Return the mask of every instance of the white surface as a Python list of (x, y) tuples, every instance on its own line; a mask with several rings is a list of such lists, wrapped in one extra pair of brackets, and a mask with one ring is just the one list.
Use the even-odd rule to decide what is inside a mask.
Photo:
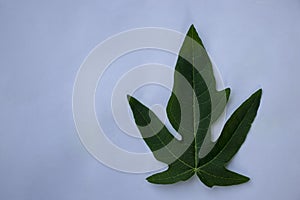
[[(298, 105), (300, 94), (298, 87), (300, 40), (300, 2), (296, 0), (280, 0), (240, 1), (236, 0), (208, 1), (199, 0), (191, 1), (120, 1), (8, 1), (0, 0), (0, 95), (0, 118), (1, 122), (0, 143), (0, 199), (122, 199), (206, 199), (285, 199), (296, 200), (300, 198), (300, 159), (299, 150), (300, 130), (298, 123), (300, 116)], [(108, 37), (121, 31), (139, 27), (154, 26), (164, 27), (186, 32), (191, 23), (194, 23), (212, 57), (219, 68), (226, 85), (232, 88), (231, 101), (228, 110), (229, 114), (256, 89), (262, 87), (264, 91), (261, 107), (257, 118), (245, 143), (231, 164), (230, 168), (251, 177), (251, 182), (239, 186), (207, 188), (195, 178), (187, 182), (168, 186), (151, 185), (144, 180), (149, 174), (125, 174), (108, 168), (93, 159), (82, 146), (75, 131), (71, 107), (72, 88), (77, 70), (85, 57), (94, 46)], [(174, 65), (174, 58), (170, 55), (151, 52), (151, 56), (132, 56), (112, 66), (105, 81), (113, 81), (120, 72), (115, 69), (122, 64), (127, 69), (136, 64), (154, 60), (164, 64)], [(106, 120), (107, 129), (111, 131), (110, 139), (119, 145), (137, 151), (148, 151), (143, 142), (118, 132), (109, 117), (103, 117), (104, 105), (98, 105), (98, 117)], [(150, 103), (162, 103), (168, 99), (168, 91), (155, 87), (137, 90), (137, 96)], [(152, 94), (161, 94), (161, 99), (153, 98)], [(105, 95), (98, 92), (97, 99)]]

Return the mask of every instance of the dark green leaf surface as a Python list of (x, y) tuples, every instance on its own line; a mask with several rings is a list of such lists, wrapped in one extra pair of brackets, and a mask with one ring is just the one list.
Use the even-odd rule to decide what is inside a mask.
[(238, 184), (249, 181), (249, 178), (235, 173), (230, 171), (226, 169), (224, 165), (229, 162), (232, 158), (237, 152), (245, 140), (247, 135), (256, 116), (260, 103), (262, 93), (261, 89), (256, 92), (237, 109), (232, 115), (226, 123), (219, 138), (217, 142), (211, 151), (203, 158), (199, 162), (197, 175), (207, 186), (211, 187), (215, 185), (222, 185), (222, 186)]
[(153, 153), (156, 159), (169, 165), (167, 170), (153, 175), (147, 178), (148, 182), (160, 184), (169, 184), (187, 180), (192, 176), (196, 174), (204, 184), (210, 187), (217, 185), (225, 186), (243, 183), (249, 180), (249, 178), (228, 170), (224, 167), (237, 152), (246, 138), (259, 106), (262, 91), (260, 89), (238, 108), (226, 123), (219, 138), (209, 153), (200, 159), (199, 153), (205, 139), (210, 134), (211, 124), (218, 119), (224, 110), (230, 94), (230, 89), (226, 89), (221, 91), (217, 91), (216, 84), (211, 63), (202, 43), (193, 25), (191, 26), (184, 41), (180, 51), (175, 69), (173, 90), (167, 106), (167, 115), (170, 122), (174, 128), (183, 137), (180, 141), (176, 139), (154, 113), (134, 97), (128, 96), (129, 103), (136, 123), (146, 143)]

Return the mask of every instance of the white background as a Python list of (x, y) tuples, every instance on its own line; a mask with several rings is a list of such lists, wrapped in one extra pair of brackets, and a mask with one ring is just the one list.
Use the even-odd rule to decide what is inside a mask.
[[(298, 83), (300, 71), (300, 19), (300, 0), (227, 0), (215, 1), (194, 0), (178, 1), (171, 0), (157, 1), (153, 0), (83, 1), (62, 1), (58, 0), (46, 1), (28, 1), (0, 0), (0, 178), (0, 199), (21, 200), (56, 199), (174, 199), (246, 199), (281, 199), (298, 200), (300, 196), (299, 186), (300, 182), (300, 130), (298, 122), (300, 118), (299, 102), (300, 94)], [(144, 179), (150, 174), (126, 174), (111, 169), (101, 164), (92, 157), (81, 144), (76, 132), (72, 116), (72, 87), (80, 65), (93, 47), (110, 36), (129, 29), (151, 26), (169, 28), (185, 33), (193, 22), (203, 40), (207, 49), (220, 70), (226, 86), (231, 87), (232, 93), (228, 110), (228, 115), (256, 89), (262, 87), (264, 92), (258, 116), (245, 143), (228, 168), (251, 177), (251, 182), (239, 186), (207, 188), (195, 177), (184, 183), (164, 186), (150, 184)], [(105, 101), (97, 106), (99, 120), (107, 120), (106, 127), (108, 135), (116, 144), (133, 151), (148, 151), (143, 141), (129, 137), (116, 128), (108, 112), (103, 112)], [(131, 56), (113, 67), (104, 80), (108, 91), (111, 86), (109, 80), (113, 80), (122, 65), (128, 66), (151, 61), (174, 65), (175, 61), (171, 55), (150, 52), (151, 57), (143, 56)], [(159, 88), (146, 87), (136, 92), (142, 101), (165, 103), (169, 93)], [(106, 97), (101, 91), (97, 90), (97, 100)], [(156, 97), (160, 94), (161, 99)]]

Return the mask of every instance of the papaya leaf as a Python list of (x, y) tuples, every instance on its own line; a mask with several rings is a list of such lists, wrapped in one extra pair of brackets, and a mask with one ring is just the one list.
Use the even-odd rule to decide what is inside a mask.
[(256, 92), (243, 103), (232, 115), (225, 124), (220, 136), (209, 152), (200, 158), (200, 151), (205, 145), (205, 141), (210, 134), (212, 124), (218, 119), (225, 109), (230, 93), (230, 88), (220, 91), (216, 90), (216, 83), (211, 62), (200, 38), (192, 24), (187, 34), (180, 50), (175, 68), (173, 89), (166, 109), (168, 119), (175, 130), (182, 136), (182, 140), (177, 140), (155, 114), (155, 113), (132, 96), (128, 95), (128, 99), (134, 118), (136, 124), (144, 140), (157, 160), (168, 164), (168, 170), (153, 175), (147, 178), (149, 182), (157, 184), (170, 184), (187, 180), (191, 177), (196, 174), (199, 178), (206, 186), (211, 187), (216, 185), (221, 186), (225, 186), (239, 184), (247, 182), (249, 178), (226, 169), (226, 165), (238, 151), (244, 141), (257, 114), (262, 94), (261, 89)]

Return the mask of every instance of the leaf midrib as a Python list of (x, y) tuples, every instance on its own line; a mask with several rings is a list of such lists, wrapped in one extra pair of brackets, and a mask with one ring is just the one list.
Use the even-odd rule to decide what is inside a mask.
[(173, 179), (177, 177), (188, 173), (194, 170), (192, 167), (191, 169), (185, 170), (185, 171), (174, 176), (166, 177), (158, 179), (160, 180), (164, 180)]
[[(197, 168), (198, 159), (198, 155), (197, 148), (198, 150), (197, 141), (197, 133), (195, 132), (196, 128), (195, 126), (196, 122), (195, 109), (195, 95), (193, 91), (192, 95), (193, 95), (192, 101), (193, 111), (193, 126), (194, 140), (195, 144), (194, 149), (194, 168)], [(195, 89), (195, 79), (194, 75), (195, 71), (194, 72), (195, 65), (194, 44), (194, 31), (192, 31), (192, 88)], [(201, 122), (201, 119), (200, 120)]]
[(198, 172), (202, 172), (202, 173), (206, 174), (215, 178), (218, 178), (226, 180), (242, 180), (244, 179), (232, 178), (228, 177), (220, 176), (215, 175), (204, 170), (199, 169)]

